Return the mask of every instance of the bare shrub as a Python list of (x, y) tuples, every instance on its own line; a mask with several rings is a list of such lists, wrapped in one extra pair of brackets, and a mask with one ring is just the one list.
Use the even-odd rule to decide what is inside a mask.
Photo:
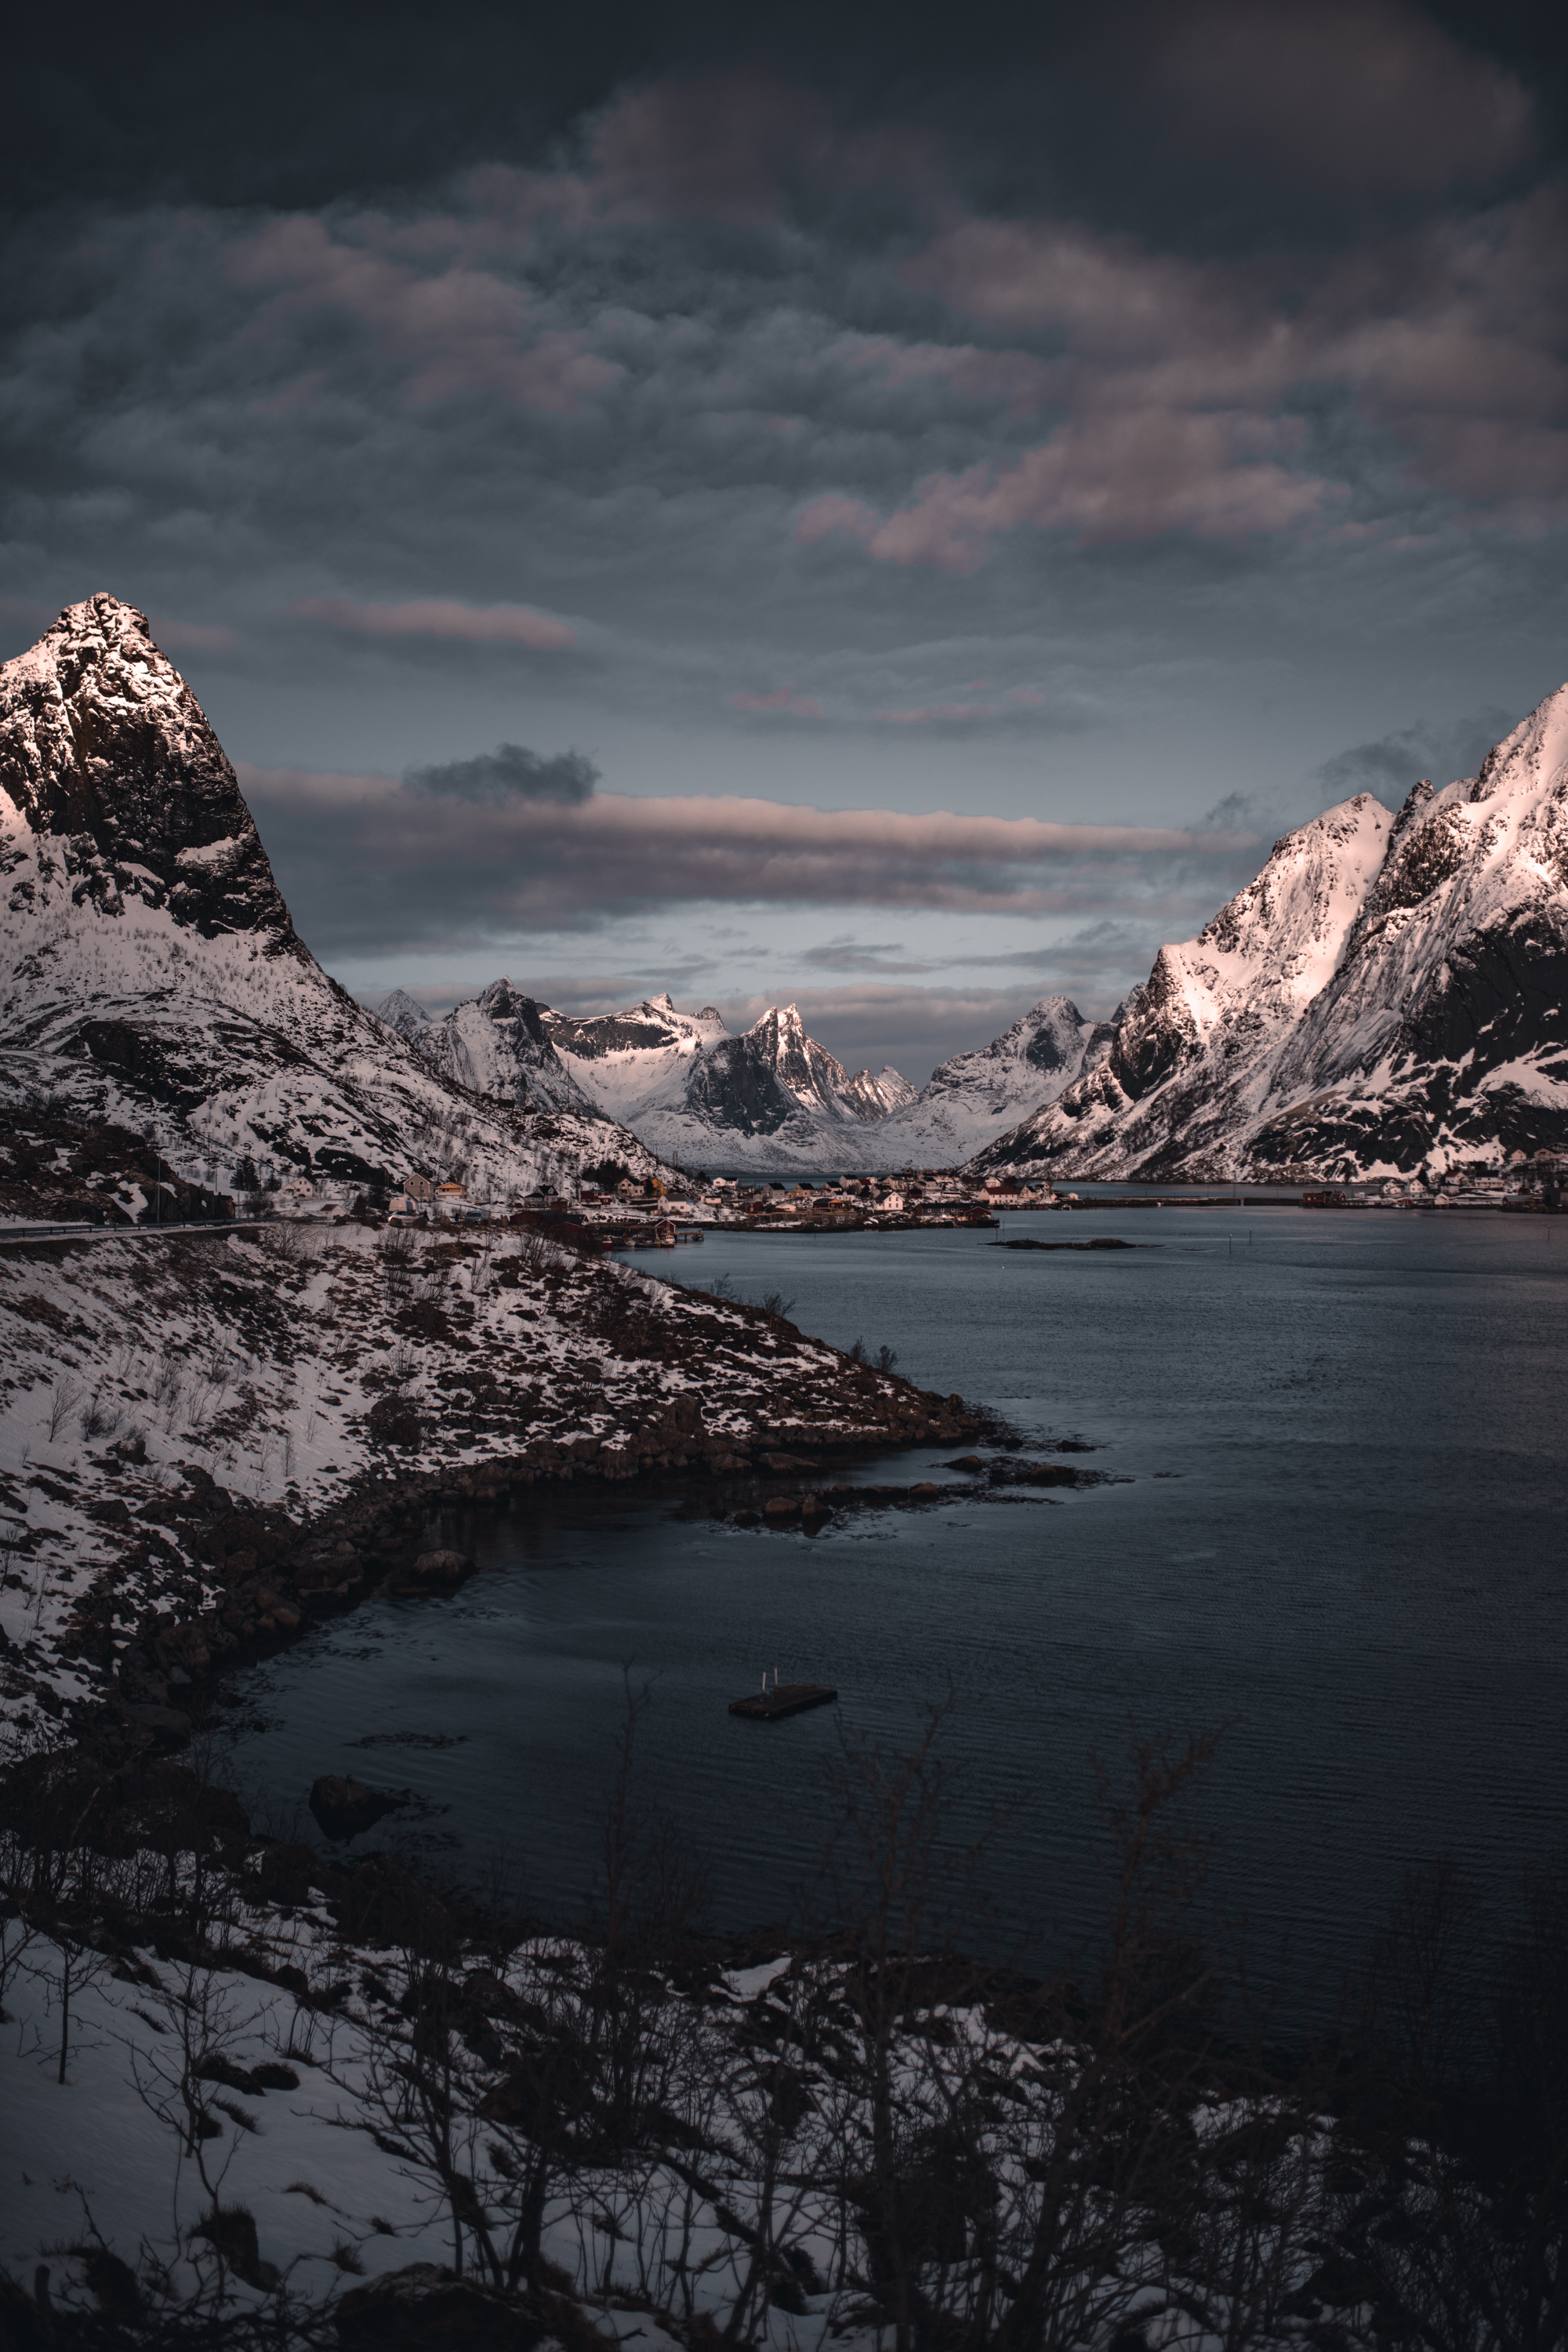
[(50, 1443), (56, 1442), (69, 1415), (80, 1399), (81, 1390), (68, 1375), (58, 1374), (51, 1386), (48, 1433)]
[(91, 1440), (112, 1433), (119, 1426), (121, 1412), (117, 1405), (105, 1406), (103, 1400), (101, 1381), (95, 1389), (88, 1405), (81, 1416), (81, 1429), (84, 1439)]

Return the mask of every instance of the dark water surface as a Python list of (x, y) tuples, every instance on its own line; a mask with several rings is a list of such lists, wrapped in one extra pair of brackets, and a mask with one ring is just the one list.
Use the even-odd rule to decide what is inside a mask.
[[(812, 1538), (713, 1524), (704, 1483), (629, 1499), (573, 1489), (444, 1527), (483, 1567), (450, 1601), (375, 1600), (244, 1681), (266, 1724), (240, 1738), (234, 1770), (279, 1822), (325, 1769), (414, 1789), (425, 1809), (412, 1834), (472, 1860), (500, 1843), (522, 1863), (535, 1906), (556, 1914), (579, 1905), (593, 1877), (594, 1822), (622, 1705), (622, 1663), (654, 1685), (641, 1740), (642, 1780), (714, 1874), (713, 1916), (726, 1927), (781, 1919), (812, 1871), (827, 1816), (822, 1778), (845, 1723), (891, 1745), (909, 1744), (952, 1678), (948, 1752), (967, 1768), (971, 1822), (1004, 1809), (985, 1885), (1004, 1920), (1075, 1937), (1096, 1917), (1101, 1885), (1089, 1751), (1125, 1758), (1130, 1714), (1146, 1727), (1227, 1727), (1204, 1805), (1222, 1841), (1215, 1885), (1269, 1950), (1288, 1937), (1300, 1977), (1334, 1979), (1408, 1866), (1451, 1852), (1501, 1901), (1526, 1863), (1561, 1850), (1568, 1827), (1568, 1560), (1563, 1494), (1568, 1226), (1497, 1214), (1316, 1212), (1282, 1208), (1008, 1216), (1003, 1234), (1078, 1241), (1111, 1232), (1138, 1244), (1131, 1252), (1014, 1254), (973, 1232), (824, 1236), (717, 1235), (658, 1268), (750, 1297), (784, 1291), (802, 1328), (839, 1344), (890, 1345), (919, 1384), (987, 1401), (1038, 1447), (1077, 1437), (1117, 1484), (855, 1517)], [(842, 1706), (770, 1727), (729, 1717), (725, 1706), (773, 1667), (838, 1686)], [(882, 1477), (929, 1476), (939, 1454), (883, 1463)]]

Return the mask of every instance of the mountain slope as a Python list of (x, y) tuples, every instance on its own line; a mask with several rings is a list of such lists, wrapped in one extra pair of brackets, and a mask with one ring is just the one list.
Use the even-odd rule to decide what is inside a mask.
[(551, 1020), (551, 1032), (589, 1095), (626, 1120), (652, 1149), (689, 1162), (769, 1170), (867, 1166), (866, 1131), (908, 1088), (896, 1071), (851, 1073), (806, 1034), (795, 1006), (771, 1008), (746, 1032), (731, 1037), (710, 1006), (694, 1017), (678, 1014), (667, 993), (599, 1023)]
[(482, 1100), (428, 1066), (398, 1032), (363, 1009), (321, 971), (296, 933), (230, 764), (190, 689), (154, 645), (143, 615), (104, 593), (68, 608), (37, 646), (0, 669), (0, 877), (7, 909), (0, 972), (0, 1104), (47, 1103), (83, 1125), (153, 1131), (164, 1160), (226, 1190), (244, 1162), (364, 1182), (458, 1169), (495, 1196), (537, 1181), (548, 1164), (647, 1155), (593, 1116), (555, 1113), (543, 1122)]
[(977, 1157), (977, 1169), (1054, 1167), (1087, 1175), (1141, 1175), (1159, 1180), (1293, 1171), (1342, 1177), (1500, 1162), (1511, 1152), (1568, 1143), (1568, 687), (1550, 698), (1488, 756), (1479, 774), (1437, 790), (1422, 782), (1394, 818), (1366, 794), (1328, 811), (1279, 842), (1262, 873), (1192, 941), (1161, 949), (1148, 982), (1130, 996), (1103, 1063)]
[(934, 1071), (927, 1085), (889, 1116), (872, 1139), (879, 1167), (943, 1164), (965, 1159), (1059, 1094), (1108, 1050), (1113, 1032), (1110, 1024), (1089, 1022), (1068, 998), (1058, 994), (1042, 1000), (990, 1045), (952, 1057)]
[(545, 1010), (513, 988), (504, 977), (491, 983), (477, 999), (463, 1002), (440, 1022), (434, 1022), (405, 991), (395, 991), (377, 1007), (380, 1016), (406, 1038), (422, 1059), (453, 1083), (492, 1100), (534, 1110), (567, 1110), (595, 1117), (598, 1112), (560, 1058), (544, 1022)]

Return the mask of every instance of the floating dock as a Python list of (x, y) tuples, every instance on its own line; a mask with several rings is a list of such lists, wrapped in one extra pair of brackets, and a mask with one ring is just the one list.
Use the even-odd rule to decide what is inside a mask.
[(773, 1720), (836, 1701), (838, 1696), (837, 1689), (805, 1683), (793, 1683), (786, 1685), (776, 1685), (735, 1700), (730, 1704), (730, 1714), (763, 1720)]

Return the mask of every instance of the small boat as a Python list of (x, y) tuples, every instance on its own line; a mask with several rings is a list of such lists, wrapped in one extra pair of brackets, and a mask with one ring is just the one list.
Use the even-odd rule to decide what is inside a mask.
[(782, 1686), (776, 1679), (771, 1687), (765, 1682), (761, 1693), (749, 1695), (730, 1703), (729, 1713), (758, 1720), (773, 1720), (837, 1701), (839, 1693), (834, 1688), (802, 1682)]

